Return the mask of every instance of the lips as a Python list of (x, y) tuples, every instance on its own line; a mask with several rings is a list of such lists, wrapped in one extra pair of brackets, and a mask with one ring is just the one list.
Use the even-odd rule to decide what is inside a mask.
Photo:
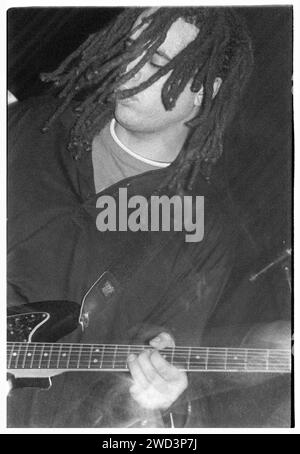
[(133, 96), (134, 97), (122, 98), (117, 100), (119, 103), (126, 104), (134, 102), (138, 99), (137, 98)]

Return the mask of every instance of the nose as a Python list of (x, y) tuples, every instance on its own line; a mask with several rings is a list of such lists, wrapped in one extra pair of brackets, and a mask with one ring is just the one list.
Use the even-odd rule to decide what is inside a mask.
[(140, 82), (142, 78), (141, 69), (139, 70), (134, 74), (130, 80), (133, 80), (135, 82)]

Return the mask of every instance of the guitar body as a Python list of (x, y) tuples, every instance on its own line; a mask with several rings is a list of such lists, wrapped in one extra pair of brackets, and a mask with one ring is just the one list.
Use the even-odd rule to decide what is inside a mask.
[[(55, 342), (74, 330), (78, 324), (78, 320), (80, 308), (76, 303), (65, 301), (46, 301), (42, 302), (12, 307), (9, 307), (7, 313), (7, 342)], [(51, 388), (51, 377), (17, 377), (9, 372), (10, 387), (15, 388), (31, 387), (45, 389)]]
[(75, 329), (78, 324), (78, 320), (80, 309), (79, 305), (75, 303), (67, 301), (46, 301), (42, 302), (8, 308), (7, 323), (7, 341), (32, 342), (55, 342)]

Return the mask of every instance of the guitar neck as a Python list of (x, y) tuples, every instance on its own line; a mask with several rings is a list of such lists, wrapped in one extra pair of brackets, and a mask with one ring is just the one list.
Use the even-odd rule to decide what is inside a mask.
[[(59, 370), (124, 371), (128, 370), (127, 358), (130, 353), (138, 354), (149, 347), (141, 345), (85, 344), (8, 342), (7, 355), (7, 368), (11, 370), (16, 369), (33, 369), (37, 370), (44, 369)], [(285, 373), (291, 371), (291, 351), (287, 349), (226, 348), (208, 347), (176, 347), (174, 348), (167, 348), (161, 351), (166, 360), (180, 369), (190, 372), (194, 371), (203, 372), (262, 372)]]

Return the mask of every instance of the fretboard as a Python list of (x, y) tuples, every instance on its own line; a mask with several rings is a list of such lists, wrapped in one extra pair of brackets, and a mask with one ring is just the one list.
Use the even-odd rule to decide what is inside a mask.
[[(124, 371), (128, 370), (127, 358), (130, 353), (140, 354), (143, 350), (150, 348), (143, 345), (75, 344), (20, 342), (8, 342), (7, 355), (7, 369), (48, 369), (71, 370), (81, 370)], [(172, 364), (185, 371), (208, 372), (264, 372), (283, 373), (291, 371), (291, 351), (287, 349), (228, 348), (206, 347), (177, 347), (173, 348), (167, 348), (161, 351), (162, 356)]]
[[(81, 344), (53, 343), (7, 342), (7, 369), (51, 369), (70, 371), (78, 370), (93, 371), (97, 370), (106, 371), (128, 371), (127, 358), (130, 353), (138, 354), (149, 347), (142, 345)], [(254, 372), (287, 373), (291, 371), (291, 351), (287, 349), (226, 348), (207, 347), (177, 347), (164, 349), (160, 352), (165, 359), (180, 369), (190, 372), (194, 371), (201, 372)]]

